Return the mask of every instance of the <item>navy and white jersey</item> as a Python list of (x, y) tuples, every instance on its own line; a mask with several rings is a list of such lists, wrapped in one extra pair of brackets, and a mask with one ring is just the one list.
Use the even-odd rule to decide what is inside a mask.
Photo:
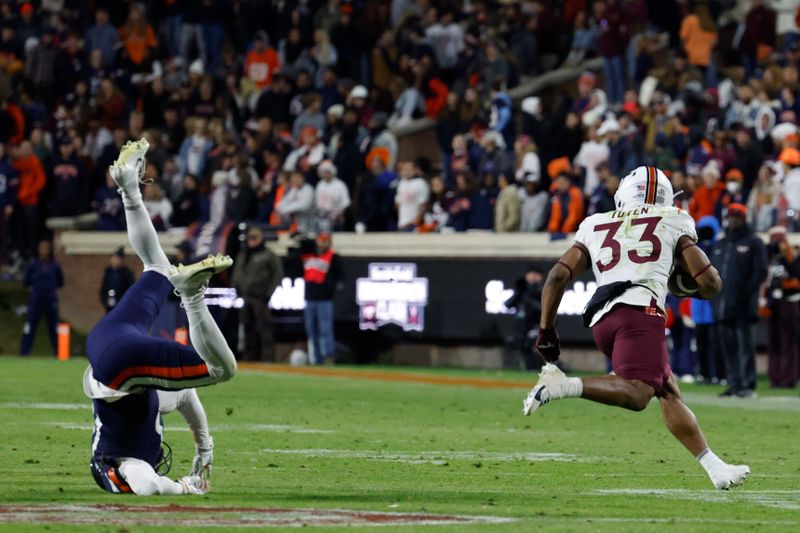
[(92, 438), (92, 451), (94, 461), (103, 464), (114, 464), (119, 457), (128, 457), (143, 460), (155, 468), (162, 458), (162, 447), (163, 425), (159, 410), (159, 399), (155, 389), (148, 388), (139, 393), (133, 393), (112, 402), (98, 399), (93, 399), (94, 421), (95, 428)]

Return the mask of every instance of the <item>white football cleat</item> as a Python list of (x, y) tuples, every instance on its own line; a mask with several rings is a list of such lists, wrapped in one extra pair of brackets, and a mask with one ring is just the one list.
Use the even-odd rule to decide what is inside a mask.
[(569, 379), (555, 364), (547, 363), (542, 368), (538, 382), (528, 394), (523, 403), (523, 414), (527, 416), (534, 413), (540, 406), (545, 404), (552, 400), (565, 397)]
[(214, 255), (209, 255), (207, 258), (194, 264), (186, 265), (179, 264), (177, 267), (172, 267), (168, 278), (179, 294), (185, 296), (191, 296), (203, 291), (207, 285), (212, 276), (228, 268), (234, 263), (230, 256), (218, 254)]
[(716, 488), (720, 490), (726, 490), (741, 485), (747, 478), (750, 473), (750, 468), (746, 465), (736, 465), (724, 464), (724, 465), (709, 472), (709, 476)]
[(149, 143), (144, 137), (137, 141), (128, 141), (123, 146), (118, 157), (109, 168), (113, 180), (119, 188), (127, 193), (131, 193), (138, 191), (139, 183), (145, 183), (143, 178), (146, 164), (145, 155), (149, 148)]

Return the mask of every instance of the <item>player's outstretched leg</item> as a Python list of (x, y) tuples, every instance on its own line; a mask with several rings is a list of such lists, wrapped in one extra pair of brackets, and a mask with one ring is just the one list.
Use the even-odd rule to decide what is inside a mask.
[(665, 395), (659, 399), (665, 424), (673, 435), (692, 455), (696, 457), (707, 473), (712, 482), (717, 489), (725, 490), (742, 484), (750, 473), (748, 465), (734, 465), (725, 463), (710, 449), (694, 414), (682, 400), (674, 375), (672, 375), (665, 389)]
[(180, 296), (189, 321), (189, 333), (192, 344), (199, 355), (207, 364), (209, 374), (218, 381), (227, 381), (235, 375), (237, 366), (235, 358), (219, 328), (207, 309), (204, 298), (204, 291), (211, 277), (215, 274), (230, 267), (234, 261), (228, 256), (218, 255), (190, 265), (180, 265), (171, 269), (169, 279)]
[(149, 147), (147, 140), (143, 138), (138, 141), (129, 141), (123, 146), (117, 159), (109, 169), (112, 178), (118, 187), (123, 200), (129, 241), (133, 249), (143, 262), (145, 271), (153, 270), (165, 276), (169, 275), (170, 264), (166, 255), (160, 245), (156, 232), (149, 215), (143, 203), (142, 196), (139, 186), (145, 171), (145, 155)]
[(118, 187), (124, 203), (129, 243), (143, 262), (145, 272), (127, 292), (114, 309), (102, 319), (98, 326), (108, 326), (113, 323), (118, 325), (105, 334), (100, 335), (99, 331), (104, 328), (98, 327), (98, 334), (90, 336), (92, 353), (100, 353), (108, 342), (122, 335), (119, 324), (132, 325), (143, 334), (148, 333), (169, 293), (173, 288), (166, 278), (170, 272), (170, 264), (158, 241), (157, 234), (143, 203), (139, 185), (145, 164), (145, 155), (149, 146), (145, 138), (139, 141), (126, 143), (122, 148), (116, 161), (108, 169)]
[[(643, 410), (655, 394), (655, 388), (636, 379), (627, 379), (614, 375), (585, 378), (569, 378), (553, 364), (547, 364), (543, 368), (536, 386), (531, 390), (524, 402), (523, 413), (527, 415), (534, 413), (540, 406), (557, 399), (579, 397), (600, 403), (621, 407), (637, 411)], [(692, 411), (683, 402), (673, 374), (659, 395), (659, 400), (665, 423), (672, 434), (695, 456), (706, 471), (715, 487), (723, 491), (742, 484), (750, 472), (749, 466), (727, 464), (711, 451)]]
[(587, 378), (567, 377), (555, 364), (547, 363), (542, 369), (539, 380), (525, 399), (523, 405), (523, 414), (527, 416), (534, 413), (542, 405), (558, 399), (579, 397), (596, 402), (637, 411), (644, 410), (655, 393), (654, 388), (636, 379), (626, 379), (616, 375), (595, 376)]

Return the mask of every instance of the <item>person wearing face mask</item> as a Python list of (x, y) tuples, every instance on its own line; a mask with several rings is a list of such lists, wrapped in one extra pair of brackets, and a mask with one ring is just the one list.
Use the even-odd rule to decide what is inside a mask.
[(747, 198), (743, 190), (743, 182), (744, 176), (740, 169), (732, 168), (725, 173), (725, 187), (728, 193), (729, 202), (733, 203), (746, 204)]
[(747, 207), (741, 204), (733, 203), (728, 205), (726, 216), (726, 235), (712, 246), (711, 261), (725, 282), (722, 290), (712, 301), (716, 318), (720, 324), (720, 333), (727, 371), (728, 389), (721, 395), (751, 398), (755, 396), (756, 377), (755, 364), (755, 349), (752, 328), (758, 317), (759, 290), (767, 272), (766, 250), (764, 244), (747, 223)]
[(800, 259), (787, 241), (787, 228), (783, 226), (775, 226), (769, 230), (769, 244), (767, 248), (769, 260), (768, 275), (765, 287), (765, 298), (768, 310), (767, 314), (768, 338), (768, 372), (771, 388), (794, 388), (800, 374), (800, 339), (797, 334), (796, 327), (800, 317)]

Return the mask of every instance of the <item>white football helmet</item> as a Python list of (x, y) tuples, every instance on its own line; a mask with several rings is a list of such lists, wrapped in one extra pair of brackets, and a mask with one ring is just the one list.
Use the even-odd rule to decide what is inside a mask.
[(617, 209), (629, 208), (639, 205), (648, 204), (662, 206), (672, 206), (674, 195), (672, 185), (664, 173), (655, 167), (651, 166), (639, 166), (622, 179), (614, 198)]

